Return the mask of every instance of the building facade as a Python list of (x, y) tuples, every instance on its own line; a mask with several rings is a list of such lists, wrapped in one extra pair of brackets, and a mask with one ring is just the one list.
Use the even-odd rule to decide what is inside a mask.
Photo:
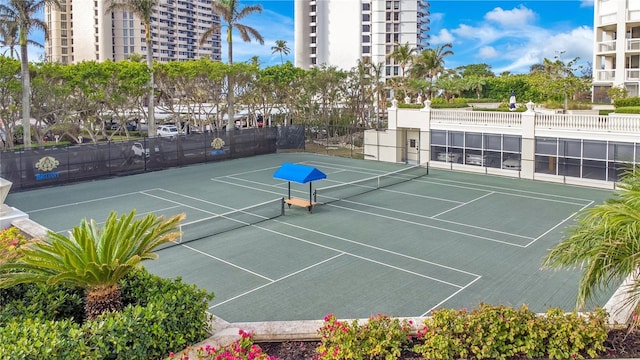
[[(46, 6), (45, 11), (45, 21), (49, 30), (49, 37), (45, 45), (45, 57), (47, 61), (65, 63), (75, 63), (88, 60), (101, 61), (110, 60), (117, 61), (129, 58), (133, 54), (138, 54), (145, 58), (147, 52), (144, 25), (133, 13), (124, 11), (106, 11), (109, 2), (102, 0), (60, 0), (61, 8)], [(212, 12), (212, 0), (161, 0), (151, 19), (151, 28), (154, 60), (162, 62), (187, 60), (207, 57), (216, 60), (221, 60), (221, 43), (219, 34), (214, 35), (203, 45), (198, 44), (203, 33), (213, 25), (220, 22), (219, 17)]]
[(386, 55), (393, 53), (395, 46), (406, 44), (421, 51), (428, 47), (429, 15), (429, 4), (427, 0), (296, 0), (295, 5), (295, 65), (304, 69), (322, 65), (333, 66), (347, 70), (356, 66), (359, 60), (367, 58), (374, 64), (385, 64), (382, 76), (389, 77), (401, 75), (400, 65)]
[(640, 96), (640, 0), (595, 0), (594, 5), (594, 19), (593, 100), (597, 102), (604, 102), (609, 100), (606, 93), (611, 87), (624, 87), (628, 92), (628, 96)]

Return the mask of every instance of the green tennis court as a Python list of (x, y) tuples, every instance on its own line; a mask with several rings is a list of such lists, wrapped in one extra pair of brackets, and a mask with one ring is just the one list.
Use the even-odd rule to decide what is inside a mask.
[[(144, 264), (152, 272), (165, 277), (179, 277), (216, 293), (209, 310), (218, 317), (231, 322), (320, 319), (330, 312), (341, 318), (363, 318), (379, 313), (397, 316), (423, 316), (436, 307), (471, 308), (481, 302), (517, 306), (525, 303), (534, 311), (543, 311), (550, 306), (573, 310), (579, 276), (577, 272), (539, 270), (543, 255), (561, 239), (562, 233), (577, 211), (601, 202), (612, 195), (610, 191), (491, 176), (430, 169), (429, 174), (337, 201), (323, 201), (310, 212), (300, 207), (285, 208), (282, 217), (282, 197), (287, 195), (287, 182), (273, 178), (273, 174), (285, 161), (312, 166), (327, 174), (327, 179), (312, 183), (321, 200), (323, 187), (379, 176), (407, 168), (403, 165), (324, 156), (305, 153), (267, 155), (224, 162), (185, 167), (144, 174), (10, 194), (6, 203), (29, 214), (31, 218), (54, 231), (65, 233), (85, 217), (103, 221), (110, 211), (127, 212), (135, 208), (140, 216), (150, 212), (167, 215), (186, 213), (183, 242), (160, 250), (160, 260)], [(308, 198), (309, 185), (293, 183), (291, 187), (292, 195)], [(615, 289), (609, 289), (591, 307), (604, 305)]]

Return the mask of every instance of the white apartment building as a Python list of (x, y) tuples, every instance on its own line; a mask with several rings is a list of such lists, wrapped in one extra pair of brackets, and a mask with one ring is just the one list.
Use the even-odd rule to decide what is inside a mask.
[[(106, 12), (108, 2), (104, 0), (61, 0), (59, 9), (48, 6), (45, 9), (45, 21), (49, 30), (49, 38), (45, 45), (45, 57), (47, 61), (65, 63), (75, 63), (87, 60), (103, 61), (108, 60), (117, 61), (127, 59), (133, 54), (139, 54), (146, 59), (146, 46), (144, 24), (130, 12), (120, 11)], [(215, 23), (220, 23), (219, 17), (213, 13), (211, 6), (213, 0), (160, 0), (152, 18), (151, 28), (154, 60), (164, 62), (194, 59), (208, 57), (214, 60), (221, 60), (221, 43), (219, 33), (200, 46), (199, 41), (202, 34)]]
[(593, 100), (597, 102), (608, 100), (606, 91), (612, 87), (623, 87), (627, 89), (629, 96), (640, 96), (640, 0), (594, 0), (594, 19)]
[(387, 58), (397, 44), (407, 44), (421, 51), (428, 47), (429, 15), (429, 4), (427, 0), (296, 0), (294, 4), (295, 18), (295, 66), (305, 68), (326, 65), (348, 70), (356, 66), (359, 60), (369, 58), (372, 64), (386, 64), (382, 76), (389, 77), (401, 75), (400, 65)]

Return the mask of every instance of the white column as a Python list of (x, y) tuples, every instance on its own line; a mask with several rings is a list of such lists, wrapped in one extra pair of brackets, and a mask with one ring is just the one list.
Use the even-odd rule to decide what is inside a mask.
[(521, 178), (533, 179), (535, 172), (535, 113), (533, 110), (534, 104), (530, 101), (527, 105), (528, 110), (522, 114), (522, 141), (521, 164)]

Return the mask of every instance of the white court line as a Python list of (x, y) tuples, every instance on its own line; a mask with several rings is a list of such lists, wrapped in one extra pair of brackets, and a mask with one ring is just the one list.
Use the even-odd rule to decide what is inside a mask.
[[(273, 221), (292, 227), (300, 229), (332, 238), (370, 248), (379, 251), (406, 258), (412, 260), (454, 271), (475, 277), (479, 277), (480, 275), (456, 268), (415, 257), (390, 250), (352, 240), (346, 238), (316, 230), (311, 229), (277, 220)], [(338, 251), (340, 251), (322, 244), (322, 247)], [(304, 241), (313, 244), (320, 245), (305, 239)], [(268, 229), (264, 229), (275, 233), (279, 233)], [(459, 287), (459, 285), (455, 285), (453, 286)]]
[[(528, 240), (532, 240), (532, 237), (509, 233), (501, 231), (460, 223), (448, 220), (435, 218), (418, 214), (392, 209), (354, 201), (346, 199), (339, 201), (380, 209), (391, 212), (399, 213), (416, 217), (431, 219), (440, 222), (471, 228), (504, 235), (521, 238)], [(267, 190), (257, 189), (255, 187), (240, 185), (236, 183), (221, 181), (223, 180), (216, 179), (215, 181), (221, 182), (227, 184), (243, 187), (270, 193), (279, 194), (279, 193)], [(432, 226), (434, 228), (450, 232), (472, 236), (477, 236), (470, 234)], [(487, 239), (515, 246), (522, 246), (520, 245), (515, 245), (509, 242), (505, 242), (493, 239), (485, 238)], [(401, 219), (393, 217), (387, 217), (387, 218), (405, 222), (414, 223), (407, 220)], [(261, 183), (248, 180), (244, 180), (248, 182), (264, 185), (266, 185)], [(354, 209), (336, 206), (345, 209), (355, 211), (360, 211)], [(421, 224), (425, 227), (430, 225)], [(328, 205), (337, 206), (332, 204), (323, 204)], [(385, 217), (383, 214), (378, 216)], [(298, 192), (303, 192), (301, 191), (294, 190)], [(274, 185), (267, 185), (272, 187)], [(418, 222), (413, 224), (419, 224)]]
[[(531, 191), (516, 189), (508, 189), (516, 193), (494, 190), (495, 193), (515, 196), (541, 200), (553, 202), (556, 202), (582, 206), (584, 202), (588, 202), (592, 200), (565, 196), (555, 194), (535, 192)], [(452, 181), (444, 182), (440, 181), (426, 180), (427, 176), (415, 180), (419, 182), (466, 189), (481, 191), (492, 191), (488, 189), (505, 189), (503, 187), (488, 185), (477, 185), (474, 187), (470, 186), (466, 183), (458, 181)], [(555, 198), (563, 198), (569, 200), (582, 201), (579, 203), (559, 200)], [(456, 185), (462, 183), (468, 186)], [(525, 194), (533, 194), (531, 195), (523, 195)], [(552, 196), (554, 198), (548, 198)], [(536, 195), (538, 196), (531, 196)]]
[[(216, 213), (202, 209), (176, 201), (161, 197), (156, 195), (146, 193), (142, 193), (144, 194), (150, 197), (151, 197), (163, 200), (181, 206), (199, 211), (206, 213), (210, 215), (218, 215), (220, 214)], [(161, 191), (163, 190), (161, 189), (157, 189)]]
[[(468, 186), (468, 182), (452, 180), (445, 180), (441, 179), (436, 181), (432, 180), (425, 180), (430, 177), (428, 175), (414, 180), (420, 182), (436, 184), (473, 190), (492, 191), (487, 189), (499, 189), (503, 191), (504, 187), (489, 185), (476, 185), (476, 187)], [(540, 196), (552, 196), (555, 198), (562, 198), (570, 200), (576, 200), (584, 202), (588, 202), (592, 200), (587, 199), (544, 193), (518, 189), (508, 189), (518, 193), (537, 195)], [(494, 191), (497, 193), (516, 196), (528, 197), (529, 196), (501, 191)], [(556, 199), (552, 199), (543, 197), (532, 197), (530, 198), (558, 202), (563, 202)], [(310, 161), (309, 163), (324, 164), (334, 166), (337, 164), (332, 164), (314, 161)], [(580, 203), (566, 202), (569, 204), (582, 206), (585, 203)], [(371, 172), (376, 170), (361, 168), (358, 169), (370, 170), (370, 174), (377, 175)], [(467, 186), (456, 185), (454, 184), (463, 184)], [(349, 172), (350, 168), (345, 169)], [(490, 175), (482, 175), (485, 176), (492, 176)]]
[(493, 194), (494, 194), (494, 192), (490, 192), (486, 194), (471, 200), (463, 203), (459, 205), (431, 216), (434, 218), (436, 218), (439, 216), (459, 208), (467, 205), (473, 202), (477, 201)]
[(213, 255), (194, 248), (187, 245), (179, 244), (182, 246), (190, 250), (198, 253), (205, 256), (221, 262), (230, 266), (234, 267), (243, 271), (264, 279), (270, 282), (274, 282), (275, 281), (265, 276), (255, 272), (248, 269), (232, 263), (228, 261), (224, 260)]
[(483, 236), (475, 235), (459, 231), (443, 228), (436, 226), (419, 223), (403, 219), (392, 217), (370, 212), (345, 207), (337, 205), (333, 203), (329, 204), (325, 204), (322, 206), (330, 206), (361, 213), (397, 221), (419, 226), (429, 228), (440, 230), (444, 232), (448, 232), (479, 239), (503, 244), (520, 248), (524, 248), (524, 245), (515, 244), (505, 241), (489, 238)]
[(144, 191), (151, 191), (159, 189), (154, 187), (153, 189), (149, 189), (133, 192), (105, 197), (94, 199), (77, 202), (43, 208), (27, 211), (30, 213), (50, 210), (62, 208), (72, 206), (100, 201), (122, 197), (137, 194), (144, 194)]
[[(151, 213), (164, 211), (172, 209), (182, 207), (178, 205), (175, 206), (168, 207), (166, 208), (156, 209), (151, 211), (140, 213), (136, 213), (135, 218), (141, 217)], [(65, 230), (56, 231), (56, 233), (63, 233), (71, 231), (73, 229), (63, 229)], [(97, 222), (96, 224), (101, 225), (99, 224), (103, 224), (106, 222)]]
[(520, 235), (492, 229), (482, 227), (478, 226), (461, 223), (454, 221), (444, 219), (434, 218), (431, 216), (429, 216), (407, 212), (395, 209), (358, 202), (347, 199), (344, 199), (339, 201), (364, 206), (371, 208), (381, 209), (385, 211), (407, 215), (415, 217), (422, 218), (455, 225), (468, 228), (480, 230), (493, 233), (515, 237), (524, 239), (528, 240), (532, 240), (532, 237)]
[(453, 293), (431, 308), (426, 312), (420, 315), (421, 317), (425, 317), (426, 316), (432, 311), (455, 296), (456, 296), (461, 292), (470, 286), (481, 278), (482, 277), (478, 277), (467, 284), (463, 287)]
[(209, 307), (208, 310), (212, 309), (216, 307), (224, 304), (230, 301), (232, 301), (263, 288), (272, 284), (288, 278), (310, 269), (317, 266), (333, 260), (345, 254), (341, 253), (334, 256), (317, 263), (304, 268), (292, 273), (286, 275), (282, 277), (275, 280), (271, 280), (271, 282), (260, 286), (235, 296), (217, 304)]
[(226, 175), (220, 176), (220, 178), (228, 176), (235, 176), (242, 175), (259, 172), (270, 170), (278, 169), (281, 166), (276, 166), (274, 167), (270, 167), (254, 170), (236, 173), (230, 175)]
[(569, 220), (573, 218), (575, 216), (581, 211), (582, 211), (594, 203), (594, 201), (592, 201), (592, 202), (584, 206), (576, 212), (575, 212), (563, 220), (559, 223), (542, 234), (532, 241), (525, 245), (525, 248), (533, 244), (540, 239), (545, 236), (550, 232)]

